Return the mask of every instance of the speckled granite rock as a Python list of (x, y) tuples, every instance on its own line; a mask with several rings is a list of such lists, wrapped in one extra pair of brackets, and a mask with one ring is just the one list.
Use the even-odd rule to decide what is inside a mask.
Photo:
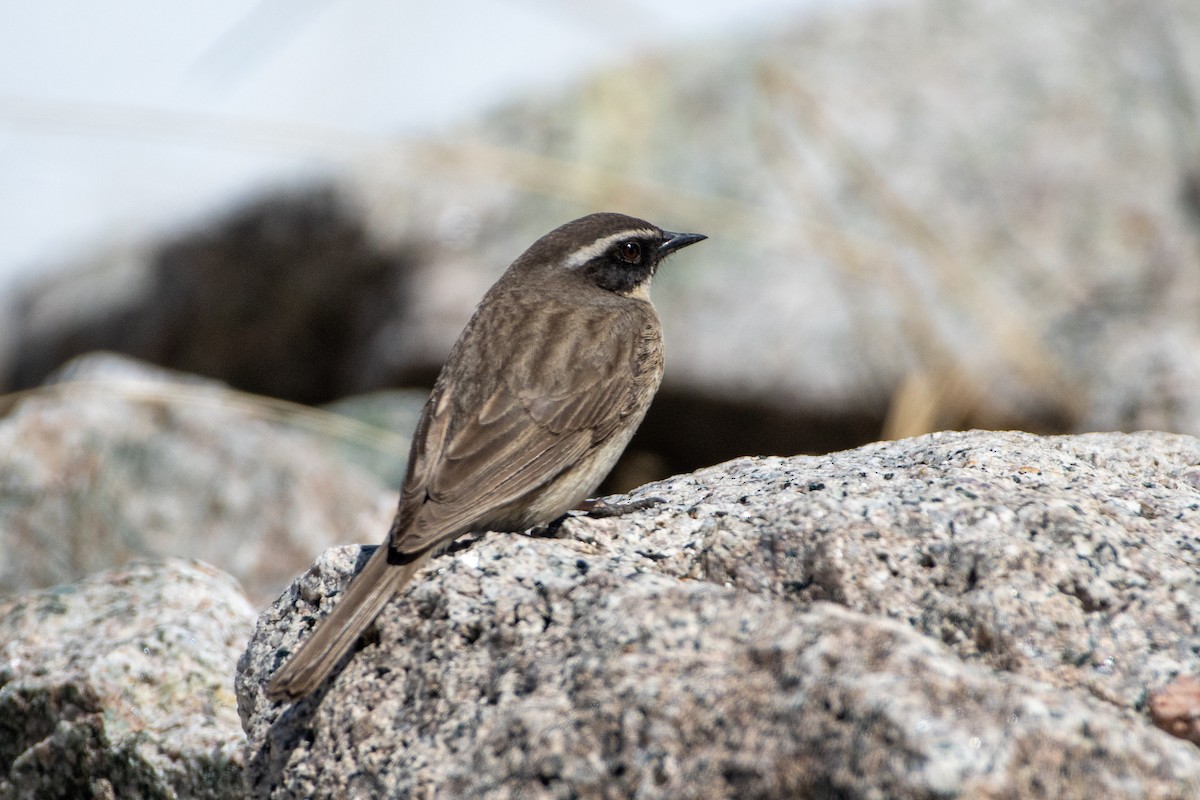
[(314, 696), (291, 707), (267, 702), (261, 688), (367, 554), (360, 548), (331, 549), (263, 616), (238, 669), (237, 700), (248, 737), (247, 782), (253, 798), (409, 795), (512, 797), (778, 797), (1189, 798), (1200, 794), (1200, 750), (1153, 727), (1144, 709), (1147, 692), (1200, 664), (1200, 440), (1165, 434), (1102, 434), (1046, 439), (1022, 433), (942, 433), (815, 458), (743, 459), (643, 488), (668, 501), (657, 509), (614, 520), (570, 519), (553, 539), (495, 533), (433, 563), (414, 586), (390, 606), (342, 672)]
[(141, 563), (97, 574), (81, 582), (0, 601), (0, 798), (241, 798), (244, 739), (238, 725), (232, 682), (235, 660), (252, 628), (254, 612), (234, 579), (200, 562), (171, 560)]
[(58, 382), (25, 398), (0, 421), (0, 594), (44, 588), (140, 558), (173, 556), (201, 558), (238, 577), (256, 606), (268, 604), (311, 559), (311, 554), (331, 544), (375, 540), (391, 521), (396, 492), (331, 452), (320, 439), (283, 420), (261, 401), (234, 393), (219, 385), (112, 356), (94, 355), (70, 363)]

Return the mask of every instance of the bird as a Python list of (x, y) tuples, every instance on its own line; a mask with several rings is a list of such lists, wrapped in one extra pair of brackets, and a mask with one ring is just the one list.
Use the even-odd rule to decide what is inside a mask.
[(431, 557), (468, 532), (521, 531), (553, 522), (578, 506), (605, 516), (644, 506), (587, 501), (617, 461), (643, 419), (664, 374), (662, 329), (648, 291), (659, 266), (670, 253), (708, 238), (701, 234), (671, 232), (624, 214), (603, 211), (568, 222), (537, 239), (486, 292), (451, 351), (422, 410), (412, 441), (397, 511), (386, 538), (351, 581), (330, 612), (267, 682), (268, 698), (297, 701), (320, 687), (388, 603)]

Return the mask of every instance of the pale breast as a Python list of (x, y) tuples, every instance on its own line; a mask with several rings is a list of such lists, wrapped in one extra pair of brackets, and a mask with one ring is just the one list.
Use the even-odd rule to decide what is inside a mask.
[(528, 524), (538, 524), (548, 518), (556, 518), (592, 495), (620, 458), (644, 418), (661, 383), (664, 363), (661, 327), (651, 307), (640, 333), (631, 368), (633, 377), (631, 381), (621, 422), (606, 439), (600, 441), (572, 467), (544, 486), (531, 501), (527, 516)]

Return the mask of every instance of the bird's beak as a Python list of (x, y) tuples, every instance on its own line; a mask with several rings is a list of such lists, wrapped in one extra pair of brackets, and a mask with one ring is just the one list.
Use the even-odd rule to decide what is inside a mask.
[(707, 238), (705, 235), (693, 233), (676, 233), (665, 231), (663, 233), (664, 239), (658, 248), (658, 256), (660, 259), (674, 251), (703, 240)]

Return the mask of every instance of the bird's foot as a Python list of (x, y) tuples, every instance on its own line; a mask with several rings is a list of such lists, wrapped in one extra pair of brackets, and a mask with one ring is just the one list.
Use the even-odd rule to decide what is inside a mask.
[(647, 509), (664, 502), (664, 498), (656, 497), (647, 497), (621, 503), (611, 503), (604, 499), (599, 498), (584, 500), (575, 510), (580, 511), (592, 518), (609, 518)]
[(485, 538), (487, 531), (481, 531), (479, 532), (472, 532), (457, 539), (452, 541), (441, 550), (440, 554), (452, 554), (467, 550)]
[(585, 500), (573, 509), (547, 525), (530, 530), (529, 535), (538, 538), (562, 538), (565, 534), (561, 531), (563, 523), (577, 513), (581, 513), (585, 516), (598, 519), (614, 517), (650, 508), (664, 502), (662, 497), (648, 497), (621, 503), (612, 503), (599, 498)]

